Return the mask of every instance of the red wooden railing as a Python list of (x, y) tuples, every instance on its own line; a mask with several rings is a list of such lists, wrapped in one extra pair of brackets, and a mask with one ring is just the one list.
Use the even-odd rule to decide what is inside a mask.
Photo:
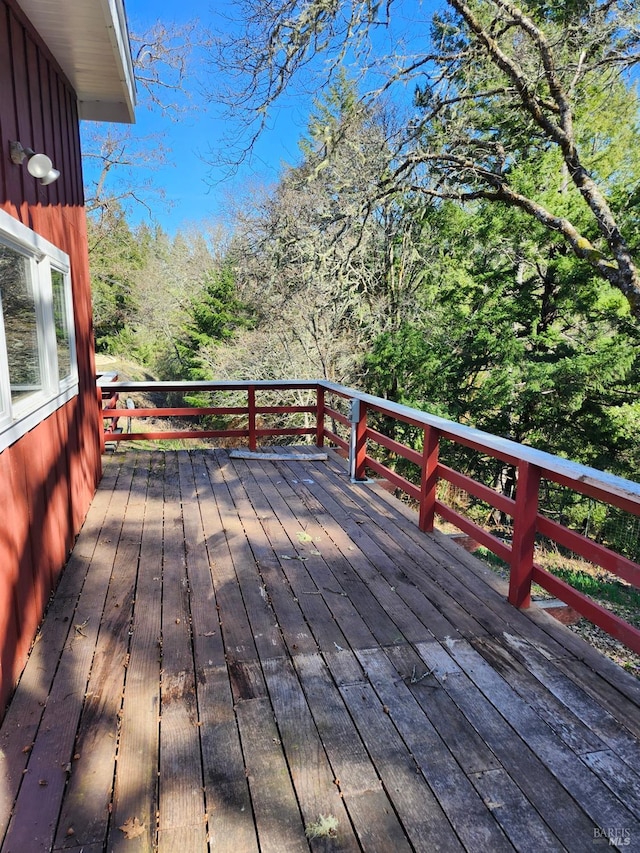
[[(534, 557), (536, 534), (540, 534), (610, 572), (635, 587), (640, 587), (640, 565), (608, 548), (545, 516), (539, 509), (540, 482), (546, 480), (640, 517), (640, 484), (441, 418), (330, 382), (285, 380), (266, 382), (116, 383), (102, 386), (101, 398), (130, 393), (237, 391), (246, 394), (246, 405), (193, 408), (111, 408), (103, 410), (102, 417), (112, 423), (114, 418), (228, 416), (247, 419), (244, 426), (225, 429), (106, 433), (108, 441), (175, 438), (219, 438), (246, 439), (250, 449), (255, 449), (259, 439), (277, 436), (314, 436), (317, 447), (328, 442), (348, 452), (351, 478), (354, 482), (367, 480), (367, 472), (374, 472), (414, 499), (419, 507), (418, 525), (425, 532), (433, 531), (435, 515), (448, 521), (510, 565), (509, 601), (517, 607), (529, 607), (533, 581), (640, 654), (640, 630), (536, 564)], [(518, 479), (515, 500), (441, 463), (438, 458), (442, 438), (513, 466)], [(512, 518), (512, 543), (503, 541), (438, 498), (437, 485), (443, 479)], [(368, 425), (367, 416), (371, 412), (417, 428), (423, 432), (422, 451), (418, 451), (382, 434)], [(420, 473), (419, 484), (412, 482), (376, 458), (373, 445), (416, 464)], [(257, 405), (257, 395), (274, 392), (309, 391), (310, 404)], [(261, 419), (268, 415), (297, 415), (314, 414), (314, 426), (262, 426)]]
[[(314, 381), (223, 382), (113, 382), (110, 377), (100, 382), (100, 398), (108, 402), (102, 404), (102, 418), (111, 422), (104, 433), (104, 441), (113, 441), (221, 438), (230, 439), (246, 439), (250, 449), (256, 450), (258, 439), (279, 436), (319, 436), (322, 430), (318, 420), (322, 407), (318, 404), (319, 384)], [(176, 394), (228, 392), (242, 392), (247, 394), (247, 405), (196, 407), (186, 406), (178, 407), (134, 408), (120, 408), (117, 404), (126, 393), (137, 393), (152, 394)], [(246, 418), (246, 426), (215, 429), (175, 429), (140, 432), (115, 432), (114, 421), (144, 418), (165, 418), (196, 419), (204, 416), (232, 417), (236, 419)], [(305, 391), (317, 391), (313, 403), (306, 405), (256, 405), (256, 389), (262, 392), (276, 391), (281, 394), (288, 390)], [(281, 415), (302, 413), (313, 414), (316, 420), (313, 427), (272, 427), (260, 426), (260, 418), (275, 414)]]

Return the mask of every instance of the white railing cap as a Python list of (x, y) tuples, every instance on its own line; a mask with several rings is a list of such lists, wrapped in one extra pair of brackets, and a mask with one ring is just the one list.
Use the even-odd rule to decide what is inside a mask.
[(481, 445), (500, 454), (504, 454), (535, 465), (548, 471), (597, 488), (602, 489), (636, 503), (640, 504), (640, 483), (572, 461), (526, 445), (504, 438), (413, 408), (358, 391), (332, 382), (320, 381), (319, 384), (327, 390), (334, 391), (342, 396), (360, 400), (365, 403), (403, 419), (411, 420)]

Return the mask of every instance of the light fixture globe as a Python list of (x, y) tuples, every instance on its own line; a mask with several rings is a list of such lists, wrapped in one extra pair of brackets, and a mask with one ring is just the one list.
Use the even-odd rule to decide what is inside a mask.
[(57, 181), (60, 176), (60, 171), (52, 167), (49, 172), (41, 179), (41, 184), (45, 186), (49, 185)]
[(27, 167), (28, 172), (35, 178), (44, 178), (53, 170), (53, 164), (51, 159), (45, 154), (36, 153), (30, 156), (28, 160)]
[(36, 153), (32, 148), (23, 146), (19, 141), (10, 141), (9, 145), (10, 159), (15, 165), (19, 165), (23, 164), (26, 158), (28, 172), (35, 178), (40, 179), (42, 185), (46, 186), (55, 182), (60, 176), (60, 171), (54, 168), (52, 161), (46, 154), (40, 153)]

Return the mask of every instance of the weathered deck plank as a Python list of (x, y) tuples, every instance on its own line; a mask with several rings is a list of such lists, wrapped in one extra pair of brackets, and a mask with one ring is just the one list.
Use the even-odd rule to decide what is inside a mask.
[(177, 455), (172, 452), (166, 456), (165, 471), (164, 528), (162, 576), (163, 580), (162, 611), (162, 655), (160, 737), (158, 851), (173, 851), (182, 834), (177, 830), (188, 832), (196, 849), (206, 846), (207, 827), (200, 748), (198, 704), (192, 642), (191, 605)]
[[(230, 459), (225, 451), (117, 453), (105, 459), (105, 476), (0, 731), (0, 851), (170, 851), (237, 853), (297, 851), (518, 851), (600, 849), (615, 832), (640, 851), (640, 691), (638, 684), (543, 614), (517, 612), (505, 602), (503, 584), (474, 558), (440, 535), (420, 534), (411, 514), (375, 485), (350, 485), (341, 461), (330, 454), (326, 462)], [(310, 839), (306, 830), (323, 815), (338, 822), (330, 837)]]
[[(191, 623), (198, 698), (199, 729), (210, 849), (219, 853), (237, 853), (241, 850), (251, 853), (257, 849), (248, 784), (245, 777), (242, 750), (225, 657), (221, 628), (217, 621), (216, 596), (207, 547), (207, 538), (223, 532), (219, 518), (213, 520), (201, 512), (202, 506), (213, 503), (213, 496), (204, 461), (200, 456), (192, 461), (185, 453), (180, 459), (180, 478), (189, 582), (191, 594)], [(214, 552), (218, 558), (222, 550), (229, 559), (226, 540), (220, 540)]]
[[(148, 471), (147, 461), (143, 456), (135, 467), (123, 520), (123, 525), (113, 565), (96, 643), (83, 707), (78, 727), (67, 789), (65, 793), (55, 843), (56, 848), (104, 843), (108, 828), (121, 713), (129, 653), (131, 629), (137, 581), (137, 566), (140, 547)], [(86, 627), (73, 642), (81, 643)]]
[[(126, 671), (126, 684), (120, 718), (120, 731), (111, 823), (109, 828), (108, 849), (114, 852), (149, 853), (153, 848), (156, 826), (160, 705), (162, 572), (159, 557), (162, 553), (162, 530), (160, 509), (164, 499), (164, 455), (139, 454), (138, 467), (148, 466), (148, 471), (134, 607), (134, 619)], [(134, 838), (127, 838), (121, 827), (134, 824), (136, 820), (145, 831)]]
[(47, 617), (41, 626), (20, 682), (20, 688), (16, 693), (6, 713), (0, 738), (3, 783), (0, 794), (0, 835), (4, 836), (14, 808), (14, 803), (22, 782), (60, 660), (60, 656), (73, 625), (78, 623), (74, 616), (78, 601), (93, 555), (101, 537), (108, 508), (114, 494), (113, 490), (120, 468), (115, 464), (105, 475), (103, 489), (97, 494), (88, 514), (80, 537), (60, 582), (56, 594), (47, 611)]
[[(125, 460), (119, 472), (114, 498), (109, 506), (116, 514), (105, 518), (98, 544), (78, 600), (78, 605), (63, 646), (59, 650), (59, 662), (16, 801), (3, 846), (8, 851), (45, 851), (52, 850), (69, 773), (74, 770), (75, 740), (79, 721), (87, 700), (87, 685), (107, 596), (112, 569), (117, 556), (134, 466)], [(101, 802), (94, 805), (95, 810), (103, 812), (107, 804)], [(109, 775), (113, 778), (113, 763)]]

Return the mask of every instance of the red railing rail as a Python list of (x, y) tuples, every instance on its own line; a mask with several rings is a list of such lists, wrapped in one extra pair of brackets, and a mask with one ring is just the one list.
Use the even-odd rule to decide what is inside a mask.
[[(102, 411), (102, 417), (112, 423), (114, 418), (217, 415), (246, 418), (244, 426), (226, 429), (106, 434), (109, 441), (174, 438), (230, 438), (246, 440), (250, 449), (255, 449), (260, 439), (276, 436), (314, 436), (318, 448), (327, 442), (343, 449), (348, 456), (352, 482), (366, 481), (368, 472), (374, 472), (418, 502), (418, 525), (424, 532), (432, 532), (436, 515), (446, 520), (507, 563), (510, 567), (509, 602), (518, 607), (529, 607), (534, 582), (636, 652), (640, 654), (640, 630), (535, 563), (535, 539), (538, 534), (579, 555), (636, 587), (640, 587), (640, 564), (545, 516), (539, 507), (540, 483), (545, 480), (640, 517), (640, 484), (430, 414), (327, 381), (282, 380), (247, 382), (110, 383), (106, 397), (131, 393), (233, 391), (247, 393), (246, 405), (197, 408), (110, 408)], [(516, 472), (515, 500), (438, 461), (441, 440), (445, 440), (504, 462)], [(511, 542), (505, 542), (437, 497), (437, 482), (446, 481), (513, 519)], [(416, 450), (383, 434), (368, 424), (369, 412), (422, 430), (422, 450)], [(309, 405), (257, 405), (262, 392), (285, 392), (295, 390), (315, 391)], [(415, 464), (420, 474), (419, 484), (412, 482), (381, 461), (373, 450), (376, 446)], [(261, 426), (260, 415), (289, 415), (302, 413), (314, 414), (314, 426)]]
[[(278, 436), (316, 436), (316, 441), (323, 430), (318, 419), (323, 408), (318, 401), (323, 394), (316, 381), (284, 380), (245, 382), (224, 381), (218, 382), (199, 381), (187, 382), (114, 382), (109, 379), (99, 383), (102, 399), (108, 399), (102, 406), (101, 418), (109, 422), (102, 438), (109, 442), (150, 440), (157, 441), (172, 439), (225, 439), (246, 440), (250, 449), (255, 450), (259, 439)], [(213, 393), (218, 392), (241, 392), (246, 395), (246, 404), (229, 406), (220, 405), (203, 407), (181, 406), (136, 407), (132, 404), (123, 409), (117, 404), (128, 394), (180, 395)], [(214, 429), (188, 429), (184, 428), (136, 432), (116, 430), (114, 425), (122, 418), (129, 420), (144, 418), (199, 418), (204, 416), (231, 417), (245, 420), (244, 426)], [(307, 405), (292, 404), (284, 405), (257, 405), (256, 391), (269, 392), (302, 391), (315, 391), (313, 402)], [(314, 415), (314, 426), (295, 426), (271, 427), (261, 426), (259, 422), (261, 416), (302, 413)]]

